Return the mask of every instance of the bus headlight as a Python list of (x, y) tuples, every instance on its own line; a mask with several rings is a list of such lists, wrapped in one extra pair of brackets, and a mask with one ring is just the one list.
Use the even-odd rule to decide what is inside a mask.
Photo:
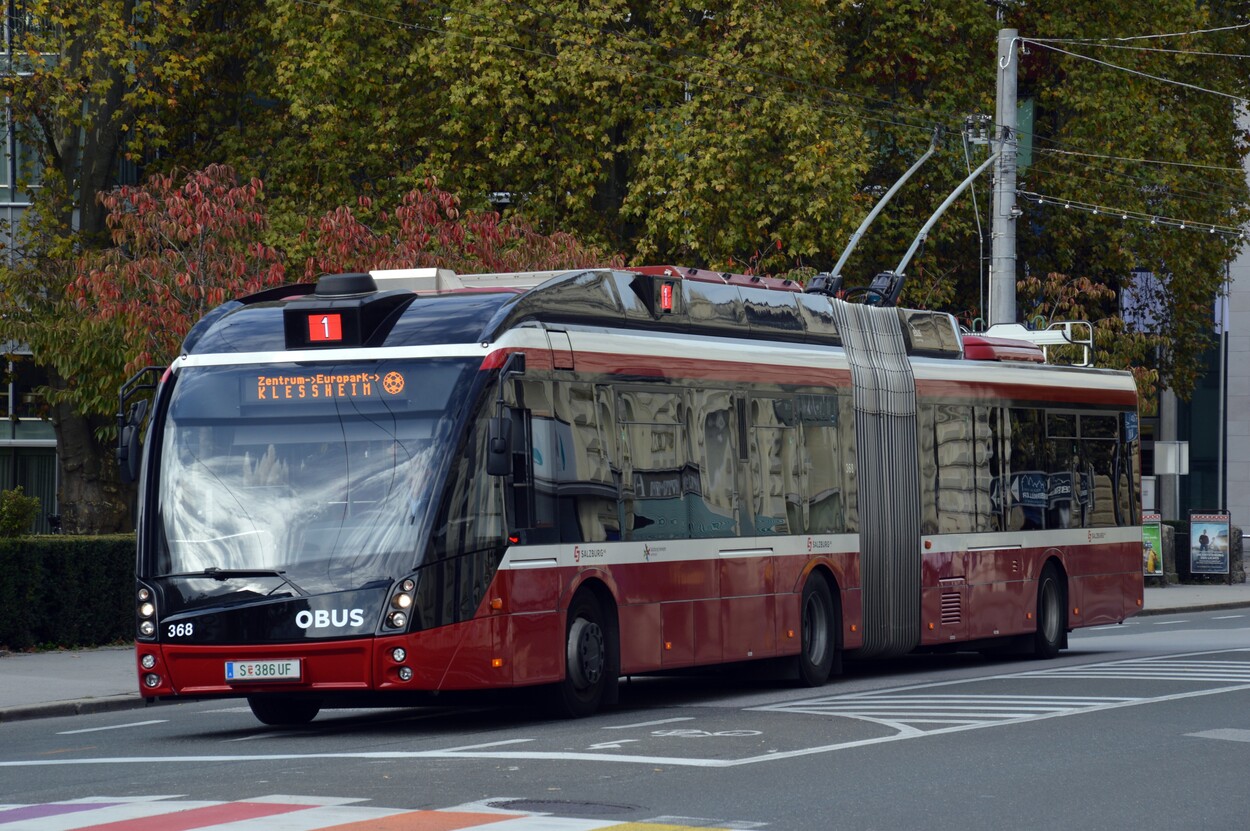
[(161, 685), (161, 677), (154, 673), (149, 673), (143, 676), (144, 685), (149, 688), (155, 688)]
[(155, 637), (157, 629), (155, 621), (157, 617), (157, 608), (153, 591), (149, 587), (141, 585), (136, 589), (136, 613), (138, 620), (138, 637), (145, 639), (151, 639)]
[(156, 664), (156, 657), (152, 654), (148, 653), (143, 655), (139, 662), (144, 669), (152, 670)]
[(384, 619), (384, 626), (389, 629), (402, 629), (408, 624), (409, 618), (408, 611), (415, 605), (415, 592), (418, 584), (414, 578), (410, 577), (399, 581), (394, 585), (390, 599), (389, 604), (393, 610), (388, 613)]

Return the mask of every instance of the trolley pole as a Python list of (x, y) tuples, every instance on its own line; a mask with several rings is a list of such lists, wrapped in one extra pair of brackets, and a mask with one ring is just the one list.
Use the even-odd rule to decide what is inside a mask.
[(992, 237), (989, 324), (1013, 324), (1017, 322), (1016, 294), (1016, 218), (1019, 213), (1016, 201), (1017, 139), (1017, 77), (1018, 61), (1015, 47), (1018, 29), (1000, 29), (998, 36), (995, 124), (1000, 152), (993, 185)]

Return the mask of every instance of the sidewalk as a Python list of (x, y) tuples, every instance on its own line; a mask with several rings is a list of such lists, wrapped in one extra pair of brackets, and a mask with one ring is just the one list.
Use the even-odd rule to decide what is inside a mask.
[[(0, 653), (0, 723), (27, 719), (90, 713), (143, 707), (143, 701), (137, 692), (138, 678), (132, 647), (108, 647), (96, 649), (35, 653)], [(1250, 608), (1250, 583), (1230, 585), (1179, 585), (1146, 589), (1143, 615), (1162, 614), (1230, 608)]]

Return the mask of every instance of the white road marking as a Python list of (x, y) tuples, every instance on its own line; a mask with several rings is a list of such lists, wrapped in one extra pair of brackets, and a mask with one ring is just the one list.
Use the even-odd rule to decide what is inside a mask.
[(60, 731), (55, 735), (68, 735), (85, 733), (145, 726), (154, 724), (165, 723), (169, 720), (162, 719), (158, 720), (150, 720), (125, 724), (65, 731)]
[(1244, 742), (1250, 742), (1250, 730), (1230, 728), (1223, 728), (1187, 734), (1186, 735), (1192, 737), (1235, 741)]
[(670, 723), (693, 720), (695, 717), (677, 717), (624, 725), (612, 725), (603, 727), (602, 729), (609, 729), (613, 730), (638, 728)]
[(623, 744), (636, 742), (639, 740), (633, 739), (621, 739), (615, 741), (605, 742), (591, 745), (586, 749), (590, 750), (611, 749), (619, 749)]
[(1039, 670), (1020, 674), (1015, 677), (1034, 678), (1063, 678), (1086, 679), (1097, 678), (1104, 679), (1235, 682), (1250, 681), (1250, 662), (1240, 661), (1218, 661), (1182, 660), (1171, 657), (1161, 658), (1133, 659), (1122, 661)]

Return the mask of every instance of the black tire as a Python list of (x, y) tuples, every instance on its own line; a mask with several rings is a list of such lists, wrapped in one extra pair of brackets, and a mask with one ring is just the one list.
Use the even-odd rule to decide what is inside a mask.
[(566, 662), (565, 679), (559, 684), (555, 703), (558, 714), (570, 718), (581, 718), (594, 714), (611, 697), (610, 688), (618, 682), (614, 669), (617, 664), (614, 658), (615, 645), (601, 605), (589, 591), (582, 591), (575, 596), (568, 611), (566, 629)]
[(310, 723), (318, 714), (321, 708), (321, 703), (315, 699), (311, 699), (280, 695), (254, 695), (247, 698), (248, 703), (254, 715), (261, 723), (272, 726), (301, 726)]
[(1048, 563), (1043, 569), (1038, 585), (1037, 608), (1037, 628), (1033, 638), (1033, 653), (1035, 658), (1046, 659), (1054, 658), (1063, 646), (1067, 627), (1066, 609), (1067, 605), (1065, 586), (1054, 563)]
[(813, 573), (806, 581), (803, 591), (801, 605), (801, 643), (797, 663), (799, 679), (802, 685), (813, 687), (824, 685), (828, 680), (835, 664), (837, 653), (837, 637), (840, 621), (829, 584), (821, 574)]

